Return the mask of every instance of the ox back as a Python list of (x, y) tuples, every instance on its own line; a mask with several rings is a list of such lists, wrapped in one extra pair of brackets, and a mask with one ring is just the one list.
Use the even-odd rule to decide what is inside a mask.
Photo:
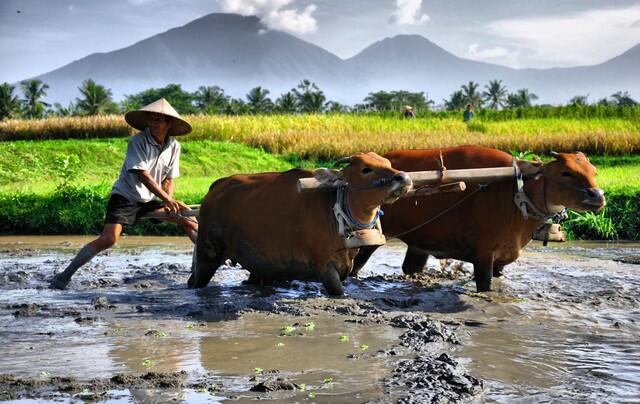
[[(493, 182), (477, 192), (479, 184), (468, 184), (466, 191), (459, 193), (445, 193), (422, 197), (402, 199), (395, 203), (383, 207), (385, 214), (382, 219), (383, 229), (388, 238), (397, 237), (409, 246), (402, 266), (405, 273), (413, 273), (421, 271), (430, 255), (440, 258), (454, 258), (472, 263), (478, 291), (490, 290), (492, 276), (499, 276), (503, 267), (517, 259), (522, 248), (531, 240), (533, 232), (540, 223), (533, 220), (525, 220), (513, 201), (516, 186), (514, 181)], [(437, 170), (441, 153), (446, 169), (462, 169), (512, 166), (513, 162), (512, 156), (498, 150), (472, 146), (463, 146), (453, 148), (398, 151), (385, 154), (395, 168), (405, 171)], [(365, 247), (356, 259), (354, 274), (362, 267), (375, 248)], [(430, 221), (467, 197), (465, 201), (435, 220)], [(533, 181), (527, 181), (529, 189)]]

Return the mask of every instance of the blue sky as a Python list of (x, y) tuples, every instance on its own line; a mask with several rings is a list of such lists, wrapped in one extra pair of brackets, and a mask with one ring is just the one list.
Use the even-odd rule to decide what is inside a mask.
[(636, 0), (485, 0), (165, 0), (0, 0), (0, 81), (12, 82), (52, 70), (92, 53), (113, 51), (213, 12), (229, 12), (258, 15), (270, 29), (284, 30), (326, 49), (344, 58), (352, 56), (373, 42), (389, 36), (408, 33), (423, 35), (458, 56), (519, 68), (569, 66), (600, 63), (621, 53), (640, 42), (640, 1)]

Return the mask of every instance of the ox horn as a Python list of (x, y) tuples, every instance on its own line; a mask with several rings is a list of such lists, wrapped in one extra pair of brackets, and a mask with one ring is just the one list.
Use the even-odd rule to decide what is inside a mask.
[(342, 164), (347, 164), (351, 163), (352, 159), (352, 158), (350, 155), (349, 157), (345, 157), (341, 158), (335, 162), (334, 167), (336, 167)]
[(561, 155), (559, 153), (552, 150), (550, 152), (551, 156), (552, 156), (557, 159), (561, 157)]

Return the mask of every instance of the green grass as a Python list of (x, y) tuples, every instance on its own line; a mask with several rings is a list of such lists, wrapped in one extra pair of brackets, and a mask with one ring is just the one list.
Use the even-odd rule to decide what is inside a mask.
[[(126, 151), (126, 138), (107, 139), (26, 141), (0, 142), (0, 234), (97, 234), (102, 228), (106, 201), (110, 188), (117, 177)], [(315, 167), (332, 163), (301, 159), (295, 156), (271, 154), (259, 148), (254, 148), (243, 144), (205, 140), (182, 141), (181, 176), (176, 179), (176, 197), (190, 204), (200, 203), (214, 179), (238, 173), (244, 173), (287, 170), (293, 167)], [(608, 208), (600, 214), (572, 214), (565, 227), (574, 238), (605, 239), (640, 239), (640, 155), (624, 156), (589, 156), (598, 169), (597, 182), (607, 193)], [(147, 221), (127, 228), (128, 234), (181, 234), (173, 224), (155, 225)], [(64, 176), (70, 186), (58, 188)]]
[[(44, 194), (54, 191), (60, 181), (60, 170), (61, 160), (70, 155), (78, 155), (78, 164), (70, 170), (77, 170), (77, 176), (72, 183), (79, 185), (102, 185), (110, 187), (117, 178), (126, 152), (127, 140), (123, 139), (70, 141), (60, 140), (0, 142), (0, 194), (17, 190), (28, 193)], [(287, 170), (297, 165), (305, 165), (293, 158), (273, 155), (252, 147), (235, 143), (208, 141), (182, 142), (182, 152), (180, 165), (181, 175), (176, 181), (176, 196), (197, 193), (204, 195), (213, 181), (218, 178), (238, 173), (246, 173)]]

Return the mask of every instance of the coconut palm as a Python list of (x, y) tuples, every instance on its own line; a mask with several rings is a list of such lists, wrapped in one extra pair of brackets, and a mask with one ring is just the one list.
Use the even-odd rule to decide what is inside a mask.
[(305, 80), (301, 81), (297, 88), (292, 90), (301, 112), (310, 113), (318, 113), (322, 112), (326, 99), (324, 94), (315, 83)]
[(273, 107), (273, 102), (267, 97), (270, 91), (259, 86), (250, 90), (246, 97), (248, 102), (247, 103), (252, 113), (257, 114), (269, 112)]
[(491, 80), (488, 85), (485, 85), (486, 90), (483, 93), (484, 101), (488, 104), (489, 108), (497, 110), (505, 106), (507, 91), (506, 87), (502, 85), (502, 80)]
[(630, 95), (627, 91), (621, 92), (623, 91), (620, 91), (616, 93), (611, 95), (613, 102), (619, 106), (634, 106), (638, 104)]
[(570, 99), (568, 104), (572, 106), (584, 106), (588, 104), (588, 95), (576, 95)]
[(117, 112), (117, 108), (113, 102), (111, 90), (103, 86), (98, 84), (93, 79), (86, 79), (79, 88), (82, 98), (76, 98), (76, 108), (79, 113), (83, 115), (91, 116)]
[(228, 105), (229, 101), (229, 97), (225, 94), (223, 89), (217, 86), (200, 86), (198, 90), (195, 94), (195, 106), (201, 111), (205, 113), (214, 113), (224, 111)]
[(449, 100), (444, 100), (445, 109), (449, 111), (456, 111), (460, 110), (464, 108), (466, 104), (466, 99), (464, 94), (460, 89), (451, 94)]
[(6, 118), (11, 118), (16, 116), (19, 114), (21, 105), (20, 101), (15, 94), (14, 96), (15, 86), (8, 84), (10, 83), (4, 82), (0, 87), (0, 122)]
[(466, 85), (462, 85), (461, 88), (465, 98), (465, 102), (472, 105), (474, 108), (478, 108), (482, 106), (483, 102), (482, 95), (478, 90), (480, 84), (470, 81)]
[(281, 95), (276, 101), (276, 106), (279, 112), (288, 113), (295, 113), (297, 110), (297, 105), (296, 98), (293, 92), (289, 91)]
[(67, 107), (65, 107), (61, 104), (57, 102), (53, 105), (54, 108), (53, 113), (55, 116), (64, 117), (76, 115), (77, 111), (77, 109), (76, 105), (72, 102), (69, 103)]
[(349, 112), (349, 107), (338, 102), (333, 101), (329, 101), (325, 104), (324, 109), (329, 113), (337, 113), (335, 114)]
[(532, 101), (538, 99), (537, 95), (533, 93), (530, 93), (528, 89), (524, 88), (523, 89), (519, 89), (516, 93), (512, 93), (507, 96), (507, 105), (509, 108), (530, 107), (532, 106)]
[(40, 100), (46, 96), (46, 92), (49, 88), (48, 85), (37, 79), (32, 79), (21, 82), (21, 87), (24, 95), (25, 117), (30, 118), (40, 118), (44, 116), (45, 111), (45, 107), (50, 105)]
[(392, 110), (393, 106), (394, 94), (384, 91), (370, 92), (363, 100), (365, 104), (368, 104), (377, 111), (387, 111)]

